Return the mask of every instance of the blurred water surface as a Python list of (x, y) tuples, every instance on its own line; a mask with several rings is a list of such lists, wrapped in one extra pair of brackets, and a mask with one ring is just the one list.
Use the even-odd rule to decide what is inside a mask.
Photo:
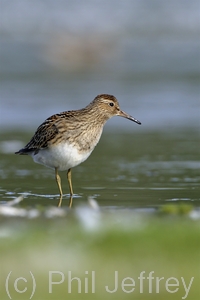
[[(1, 80), (0, 91), (0, 129), (17, 127), (21, 129), (34, 128), (50, 115), (61, 111), (80, 108), (86, 105), (99, 93), (107, 93), (114, 94), (120, 101), (122, 108), (143, 122), (142, 130), (151, 129), (190, 127), (198, 129), (200, 124), (199, 114), (200, 110), (200, 43), (199, 39), (200, 27), (200, 5), (198, 0), (185, 1), (181, 0), (171, 1), (149, 0), (137, 1), (126, 0), (122, 2), (110, 1), (51, 1), (0, 1), (1, 12), (0, 31), (0, 76)], [(113, 119), (111, 124), (128, 127), (128, 123)]]
[[(86, 202), (89, 196), (96, 199), (100, 206), (113, 207), (146, 208), (158, 208), (165, 204), (187, 204), (197, 207), (200, 205), (200, 175), (199, 171), (200, 167), (198, 142), (199, 136), (198, 132), (177, 133), (173, 135), (156, 133), (143, 133), (139, 134), (106, 132), (103, 136), (99, 144), (86, 162), (73, 169), (72, 174), (72, 178), (75, 195), (73, 202), (75, 206)], [(0, 199), (3, 201), (9, 201), (20, 195), (26, 195), (26, 199), (22, 203), (22, 205), (57, 205), (59, 198), (57, 185), (54, 176), (54, 171), (34, 163), (30, 157), (26, 156), (16, 156), (12, 153), (28, 141), (28, 137), (21, 132), (17, 132), (13, 141), (13, 133), (4, 135), (4, 140), (0, 144), (1, 159), (0, 164), (0, 175), (1, 181), (0, 188)], [(67, 207), (69, 200), (69, 190), (66, 176), (66, 172), (60, 172), (64, 192), (63, 205)]]

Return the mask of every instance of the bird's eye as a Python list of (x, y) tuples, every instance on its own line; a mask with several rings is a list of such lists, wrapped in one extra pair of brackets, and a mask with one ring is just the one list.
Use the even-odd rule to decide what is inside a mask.
[(113, 104), (115, 103), (111, 102), (108, 104), (112, 107), (115, 105)]

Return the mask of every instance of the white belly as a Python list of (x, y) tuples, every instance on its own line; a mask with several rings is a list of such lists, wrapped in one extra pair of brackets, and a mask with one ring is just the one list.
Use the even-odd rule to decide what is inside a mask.
[(78, 165), (87, 159), (91, 153), (93, 149), (91, 151), (82, 153), (78, 151), (75, 147), (66, 143), (62, 143), (62, 144), (57, 145), (47, 149), (42, 149), (36, 154), (31, 154), (32, 157), (35, 162), (46, 166), (52, 168), (58, 168), (58, 170), (63, 171), (67, 170)]

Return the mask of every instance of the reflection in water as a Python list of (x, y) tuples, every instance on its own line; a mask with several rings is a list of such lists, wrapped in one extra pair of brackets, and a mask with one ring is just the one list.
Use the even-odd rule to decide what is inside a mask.
[[(134, 134), (134, 141), (131, 133), (106, 134), (105, 132), (98, 146), (93, 152), (89, 160), (77, 167), (73, 175), (73, 182), (76, 193), (72, 200), (69, 194), (62, 196), (62, 207), (67, 207), (72, 205), (75, 207), (81, 203), (85, 203), (90, 195), (97, 200), (100, 206), (111, 207), (142, 208), (151, 208), (158, 207), (163, 204), (179, 202), (190, 203), (195, 206), (200, 206), (200, 193), (199, 188), (200, 184), (199, 165), (199, 149), (198, 145), (199, 133), (194, 131), (186, 132), (185, 130), (184, 135), (180, 132), (168, 134), (162, 132)], [(0, 201), (10, 201), (21, 195), (26, 195), (24, 201), (19, 206), (56, 206), (59, 202), (59, 197), (57, 187), (54, 183), (54, 173), (49, 169), (37, 164), (33, 164), (29, 157), (26, 157), (22, 160), (16, 160), (16, 155), (8, 153), (2, 153), (0, 146), (1, 157), (0, 164)], [(8, 132), (1, 138), (5, 141), (12, 140), (13, 134)], [(18, 133), (14, 135), (24, 139), (22, 140), (27, 140), (27, 136), (23, 136), (23, 133)], [(67, 181), (63, 179), (63, 190), (68, 189)], [(66, 173), (59, 172), (61, 177), (66, 178)]]
[[(73, 196), (71, 195), (70, 194), (69, 203), (68, 207), (71, 208), (73, 203)], [(59, 202), (58, 203), (58, 207), (61, 207), (62, 205), (62, 203), (63, 195), (60, 195)]]

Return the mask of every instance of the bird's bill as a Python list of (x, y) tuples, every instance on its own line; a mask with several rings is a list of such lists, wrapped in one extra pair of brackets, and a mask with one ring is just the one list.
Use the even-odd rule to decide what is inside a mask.
[(120, 110), (118, 115), (122, 117), (126, 118), (140, 125), (141, 125), (141, 122), (133, 117), (129, 115), (125, 112)]

